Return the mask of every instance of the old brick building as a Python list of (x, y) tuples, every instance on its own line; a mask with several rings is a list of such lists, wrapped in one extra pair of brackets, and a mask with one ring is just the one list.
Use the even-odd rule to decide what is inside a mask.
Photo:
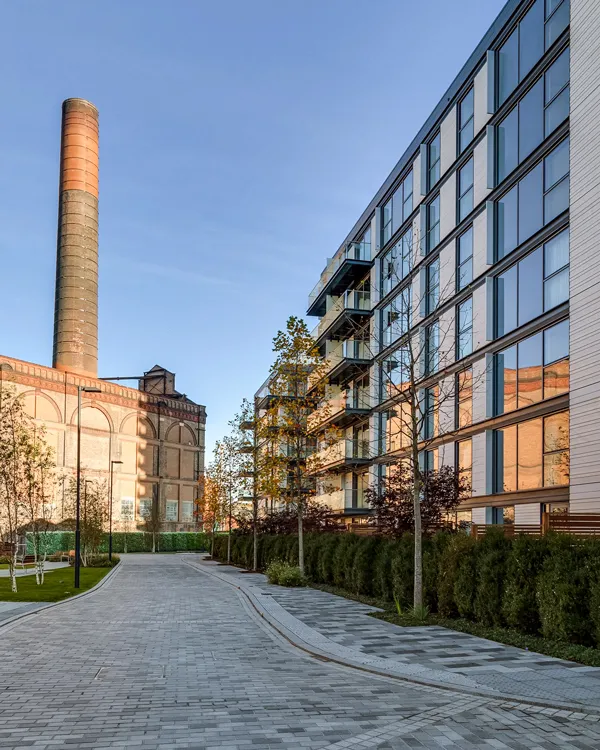
[(190, 530), (196, 527), (194, 520), (195, 501), (199, 496), (204, 466), (205, 407), (195, 403), (175, 389), (175, 374), (157, 365), (139, 377), (137, 389), (98, 378), (98, 112), (92, 104), (82, 99), (68, 99), (63, 104), (61, 143), (53, 367), (43, 366), (0, 355), (0, 387), (11, 381), (22, 395), (27, 410), (37, 423), (45, 427), (48, 442), (56, 450), (57, 476), (55, 519), (62, 518), (65, 490), (76, 470), (77, 404), (78, 386), (99, 389), (96, 393), (82, 392), (81, 426), (81, 465), (83, 480), (108, 479), (113, 465), (113, 527), (119, 529), (123, 518), (133, 517), (138, 524), (153, 503), (158, 503), (165, 530)]

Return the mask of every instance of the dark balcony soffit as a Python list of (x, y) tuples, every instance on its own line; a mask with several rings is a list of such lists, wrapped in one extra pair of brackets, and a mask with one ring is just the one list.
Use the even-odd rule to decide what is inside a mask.
[(343, 427), (353, 422), (356, 417), (366, 416), (371, 413), (371, 408), (357, 408), (347, 407), (342, 411), (338, 412), (317, 424), (308, 431), (311, 433), (317, 433), (325, 427), (331, 424), (335, 424), (336, 427)]
[(317, 346), (321, 347), (326, 341), (334, 338), (338, 339), (340, 338), (344, 339), (356, 330), (354, 322), (356, 318), (361, 318), (368, 317), (372, 314), (372, 310), (367, 310), (355, 308), (347, 308), (342, 311), (318, 337), (316, 340)]
[(345, 258), (309, 307), (307, 311), (307, 315), (312, 316), (321, 316), (325, 314), (326, 297), (329, 295), (338, 295), (355, 284), (364, 277), (365, 270), (369, 269), (373, 265), (373, 261)]
[(358, 359), (345, 357), (327, 374), (328, 381), (333, 384), (339, 383), (350, 368), (354, 367), (360, 370), (361, 369), (370, 366), (372, 361), (371, 359)]

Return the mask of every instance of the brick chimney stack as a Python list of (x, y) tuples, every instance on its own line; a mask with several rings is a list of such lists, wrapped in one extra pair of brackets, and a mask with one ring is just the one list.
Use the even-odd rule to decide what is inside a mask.
[(63, 101), (62, 112), (56, 281), (53, 359), (53, 368), (86, 376), (97, 377), (98, 323), (98, 149), (99, 142), (98, 111), (88, 100), (72, 98)]

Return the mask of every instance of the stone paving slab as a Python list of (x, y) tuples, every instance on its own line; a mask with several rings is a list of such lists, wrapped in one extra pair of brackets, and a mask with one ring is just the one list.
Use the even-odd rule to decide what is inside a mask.
[(265, 615), (305, 642), (334, 657), (356, 664), (438, 685), (448, 684), (481, 694), (511, 696), (554, 704), (600, 708), (600, 668), (589, 667), (497, 643), (470, 635), (435, 626), (413, 627), (400, 627), (368, 616), (375, 608), (314, 589), (289, 589), (270, 585), (262, 574), (247, 574), (231, 566), (220, 566), (210, 560), (200, 564), (208, 572), (229, 581), (251, 595)]
[(61, 748), (172, 750), (183, 748), (209, 750), (355, 748), (509, 748), (515, 750), (600, 747), (600, 717), (463, 695), (375, 676), (310, 657), (272, 632), (235, 588), (184, 563), (196, 556), (130, 555), (120, 563), (119, 572), (94, 593), (18, 621), (20, 628), (0, 629), (0, 749)]

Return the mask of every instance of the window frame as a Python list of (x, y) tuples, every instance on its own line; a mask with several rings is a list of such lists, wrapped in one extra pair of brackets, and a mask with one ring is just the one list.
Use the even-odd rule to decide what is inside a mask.
[[(414, 210), (414, 180), (413, 169), (411, 166), (399, 182), (396, 188), (385, 202), (381, 205), (380, 210), (381, 223), (380, 230), (380, 244), (382, 248), (386, 246), (411, 216)], [(394, 209), (395, 199), (400, 193), (400, 205), (402, 214), (399, 221), (396, 226)], [(385, 212), (389, 207), (389, 217), (388, 221), (384, 222)], [(407, 183), (410, 179), (410, 192), (406, 192)], [(410, 207), (408, 211), (406, 208), (406, 204), (410, 197)], [(386, 231), (389, 227), (389, 235), (386, 236)]]
[[(474, 231), (472, 224), (456, 238), (456, 274), (455, 278), (456, 282), (456, 292), (459, 292), (468, 287), (472, 282), (474, 277), (473, 272), (474, 240)], [(471, 237), (470, 243), (471, 245), (471, 251), (469, 256), (465, 260), (461, 261), (461, 240), (469, 233)], [(470, 263), (471, 272), (469, 281), (463, 285), (461, 283), (461, 268)]]
[[(424, 369), (423, 367), (424, 376), (429, 376), (435, 374), (439, 369), (439, 350), (440, 346), (439, 339), (439, 319), (436, 319), (426, 326), (424, 330), (425, 335), (424, 348)], [(431, 349), (433, 343), (435, 343), (435, 349)], [(435, 338), (435, 342), (431, 340)]]
[[(441, 177), (441, 132), (439, 129), (427, 142), (427, 147), (426, 151), (427, 155), (427, 190), (430, 191), (437, 185)], [(438, 156), (436, 160), (432, 161), (431, 153), (432, 147), (437, 141)], [(432, 173), (435, 169), (436, 171), (435, 179), (432, 179)]]
[[(455, 310), (455, 360), (459, 361), (472, 354), (473, 352), (473, 320), (474, 316), (473, 305), (473, 296), (468, 296), (456, 305)], [(461, 309), (470, 302), (471, 312), (470, 325), (461, 330), (460, 317)], [(466, 333), (468, 333), (470, 337), (470, 344), (469, 351), (462, 351), (461, 342), (461, 336)]]
[[(473, 367), (469, 366), (456, 373), (454, 377), (454, 407), (455, 429), (460, 430), (471, 426), (473, 422)], [(469, 421), (465, 424), (461, 424), (461, 405), (470, 401), (470, 406), (468, 410), (470, 415)], [(463, 378), (469, 373), (470, 382), (470, 386), (461, 384), (461, 378)], [(465, 393), (468, 394), (466, 398), (460, 395)]]
[[(439, 193), (427, 203), (425, 208), (426, 212), (426, 254), (432, 252), (439, 244), (441, 240), (440, 236), (441, 212), (441, 206), (440, 193)], [(431, 216), (431, 207), (437, 202), (437, 212), (438, 218), (436, 222), (432, 225), (430, 220)], [(431, 242), (431, 236), (435, 229), (437, 232), (437, 240), (434, 245)]]
[(425, 315), (429, 316), (436, 310), (439, 305), (440, 297), (440, 258), (439, 255), (425, 266)]
[[(457, 180), (456, 191), (457, 200), (456, 211), (456, 221), (458, 225), (467, 218), (472, 212), (474, 208), (474, 157), (472, 154), (456, 171)], [(471, 171), (472, 180), (468, 187), (461, 193), (461, 179), (463, 171), (469, 167)], [(462, 204), (463, 199), (468, 197), (470, 192), (471, 200), (470, 207), (463, 215)]]
[[(474, 85), (471, 85), (469, 89), (459, 101), (457, 104), (457, 154), (460, 155), (465, 152), (474, 139), (474, 113), (475, 115), (474, 107), (475, 103), (474, 96)], [(470, 96), (472, 100), (472, 113), (463, 123), (463, 113), (462, 109), (465, 102)], [(471, 128), (469, 140), (463, 145), (462, 140), (462, 134), (469, 127)]]

